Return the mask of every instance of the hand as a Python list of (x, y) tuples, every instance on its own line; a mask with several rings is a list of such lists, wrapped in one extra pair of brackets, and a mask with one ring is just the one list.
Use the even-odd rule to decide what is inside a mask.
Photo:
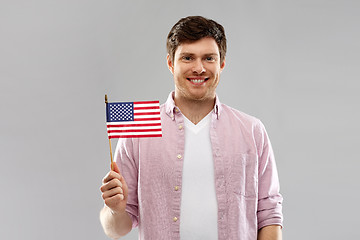
[(103, 180), (103, 184), (100, 189), (102, 193), (102, 197), (104, 200), (106, 206), (109, 207), (112, 212), (117, 214), (121, 213), (125, 213), (126, 206), (128, 194), (128, 188), (124, 178), (121, 174), (119, 169), (115, 161), (112, 166), (114, 170), (112, 170), (105, 176)]

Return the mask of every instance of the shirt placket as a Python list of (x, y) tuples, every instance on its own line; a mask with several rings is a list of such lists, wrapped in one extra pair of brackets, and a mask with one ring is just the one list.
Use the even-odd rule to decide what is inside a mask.
[(171, 239), (180, 240), (180, 218), (181, 196), (182, 182), (183, 160), (185, 143), (184, 120), (179, 110), (175, 106), (173, 115), (171, 116), (174, 121), (174, 126), (176, 129), (176, 133), (177, 143), (175, 149), (176, 149), (172, 157), (175, 164), (174, 179), (174, 185), (172, 186), (173, 198), (173, 206), (172, 210), (173, 214), (172, 219), (169, 219), (169, 221), (172, 221), (172, 229), (173, 235)]
[(211, 127), (210, 131), (210, 135), (212, 147), (214, 163), (215, 183), (217, 200), (218, 204), (218, 231), (219, 239), (227, 239), (228, 235), (227, 227), (226, 204), (226, 190), (225, 183), (224, 168), (224, 164), (221, 151), (221, 148), (217, 134), (216, 129), (218, 121), (218, 116), (215, 112), (213, 115)]

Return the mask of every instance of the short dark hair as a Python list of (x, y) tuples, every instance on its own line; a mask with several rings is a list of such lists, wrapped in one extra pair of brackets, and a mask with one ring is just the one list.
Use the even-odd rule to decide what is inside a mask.
[(170, 56), (170, 59), (173, 61), (176, 49), (181, 44), (185, 42), (193, 42), (201, 39), (206, 37), (210, 37), (214, 39), (219, 47), (220, 59), (220, 64), (222, 64), (225, 58), (227, 48), (226, 43), (226, 39), (225, 32), (223, 26), (219, 24), (213, 20), (200, 16), (189, 16), (179, 20), (172, 28), (169, 33), (167, 39), (167, 52)]

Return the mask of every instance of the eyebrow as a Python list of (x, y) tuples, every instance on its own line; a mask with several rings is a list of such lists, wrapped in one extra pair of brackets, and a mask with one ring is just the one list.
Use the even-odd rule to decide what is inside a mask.
[[(193, 56), (197, 54), (186, 52), (178, 54), (181, 56), (188, 55)], [(203, 55), (206, 56), (215, 56), (213, 55), (218, 56), (221, 54), (215, 53), (207, 53)]]

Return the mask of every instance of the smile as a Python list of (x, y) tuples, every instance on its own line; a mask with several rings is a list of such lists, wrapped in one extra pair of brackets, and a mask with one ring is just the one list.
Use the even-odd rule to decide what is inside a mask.
[(200, 84), (204, 82), (210, 78), (203, 78), (199, 79), (193, 78), (187, 78), (187, 80), (191, 81), (191, 82), (196, 84)]

